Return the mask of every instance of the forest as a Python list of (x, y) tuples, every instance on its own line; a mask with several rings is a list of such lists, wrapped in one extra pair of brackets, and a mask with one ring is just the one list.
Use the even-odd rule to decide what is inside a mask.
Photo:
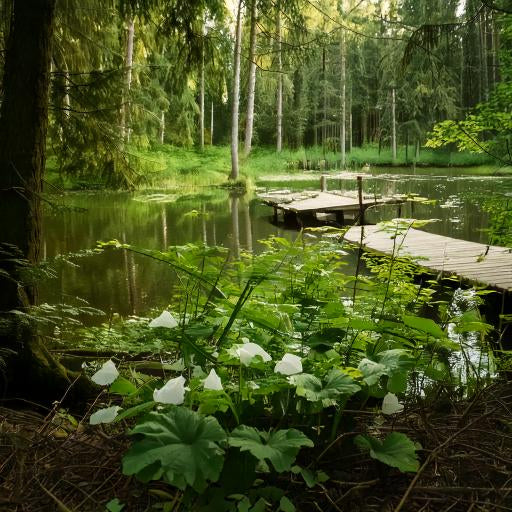
[(512, 0), (0, 0), (0, 512), (105, 512), (498, 511), (512, 509)]

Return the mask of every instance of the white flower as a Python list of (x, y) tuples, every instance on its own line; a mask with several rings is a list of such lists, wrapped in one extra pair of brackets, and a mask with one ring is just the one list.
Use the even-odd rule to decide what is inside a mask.
[(173, 379), (171, 379), (160, 389), (155, 389), (153, 394), (153, 398), (155, 402), (159, 402), (161, 403), (179, 405), (184, 402), (185, 388), (185, 379), (182, 375)]
[(251, 342), (240, 345), (237, 349), (237, 354), (240, 359), (241, 363), (247, 366), (251, 363), (252, 359), (256, 356), (260, 356), (266, 362), (272, 359), (270, 355), (259, 345)]
[(292, 375), (303, 372), (301, 358), (293, 354), (288, 353), (283, 356), (282, 360), (276, 363), (274, 370), (275, 373), (280, 373), (284, 375)]
[(95, 425), (103, 423), (111, 423), (116, 418), (121, 407), (117, 406), (113, 406), (107, 408), (101, 409), (97, 411), (93, 414), (90, 417), (89, 423), (92, 425)]
[(217, 391), (221, 391), (224, 389), (223, 388), (220, 377), (216, 373), (215, 369), (211, 369), (210, 373), (209, 374), (206, 378), (203, 383), (205, 389)]
[(401, 412), (404, 408), (403, 404), (399, 403), (398, 399), (396, 395), (388, 392), (385, 396), (383, 400), (382, 407), (382, 413), (388, 415), (395, 414)]
[(170, 328), (174, 328), (178, 326), (178, 322), (171, 313), (167, 311), (163, 311), (161, 315), (154, 319), (149, 323), (149, 327), (153, 328), (160, 327)]
[(108, 385), (114, 382), (117, 378), (119, 374), (112, 360), (108, 360), (108, 361), (104, 363), (100, 370), (97, 371), (92, 377), (93, 382), (99, 385)]

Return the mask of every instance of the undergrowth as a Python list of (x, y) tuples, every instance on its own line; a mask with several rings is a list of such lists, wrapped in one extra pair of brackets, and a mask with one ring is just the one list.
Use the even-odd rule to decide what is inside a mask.
[[(421, 465), (421, 441), (393, 428), (395, 420), (406, 409), (438, 399), (441, 393), (460, 398), (481, 388), (493, 376), (491, 367), (469, 365), (462, 379), (459, 364), (476, 336), (483, 345), (491, 327), (478, 317), (478, 292), (464, 299), (473, 306), (460, 309), (453, 302), (439, 299), (439, 285), (434, 281), (417, 282), (417, 267), (405, 258), (368, 257), (365, 263), (371, 274), (350, 276), (343, 272), (346, 254), (340, 229), (313, 229), (293, 242), (277, 237), (265, 241), (267, 250), (259, 256), (243, 252), (238, 260), (223, 248), (189, 244), (162, 251), (151, 251), (113, 241), (101, 245), (101, 250), (132, 251), (170, 266), (178, 275), (179, 288), (169, 300), (169, 309), (152, 319), (136, 318), (82, 331), (83, 348), (96, 349), (89, 366), (93, 381), (109, 391), (98, 396), (89, 422), (115, 432), (130, 425), (131, 447), (123, 456), (122, 471), (146, 484), (158, 480), (170, 487), (161, 505), (169, 510), (256, 511), (301, 509), (285, 482), (298, 478), (309, 487), (322, 489), (332, 477), (327, 455), (342, 438), (344, 453), (354, 458), (368, 457), (379, 467), (390, 467), (393, 474), (416, 472)], [(411, 228), (415, 222), (403, 221), (381, 225), (393, 238)], [(102, 356), (98, 349), (108, 349), (109, 339), (117, 350), (100, 368), (93, 362)], [(356, 419), (361, 412), (373, 415), (379, 420), (365, 426)], [(437, 322), (423, 315), (431, 307), (435, 307)]]

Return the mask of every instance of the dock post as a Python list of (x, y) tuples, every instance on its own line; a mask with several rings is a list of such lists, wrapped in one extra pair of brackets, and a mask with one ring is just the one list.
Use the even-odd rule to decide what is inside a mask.
[(327, 192), (327, 176), (325, 175), (321, 175), (320, 180), (320, 188), (321, 192)]
[(365, 224), (364, 219), (364, 208), (363, 204), (362, 183), (362, 176), (357, 176), (358, 195), (359, 205), (359, 219), (358, 224), (361, 225), (361, 226)]

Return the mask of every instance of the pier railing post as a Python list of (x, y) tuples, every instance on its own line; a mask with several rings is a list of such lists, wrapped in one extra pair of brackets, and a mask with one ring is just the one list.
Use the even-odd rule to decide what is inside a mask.
[(327, 176), (325, 175), (321, 175), (320, 180), (320, 188), (321, 192), (327, 192)]
[(365, 224), (364, 217), (363, 195), (362, 192), (362, 176), (357, 176), (358, 197), (359, 203), (359, 220), (358, 224), (361, 225), (361, 226)]

